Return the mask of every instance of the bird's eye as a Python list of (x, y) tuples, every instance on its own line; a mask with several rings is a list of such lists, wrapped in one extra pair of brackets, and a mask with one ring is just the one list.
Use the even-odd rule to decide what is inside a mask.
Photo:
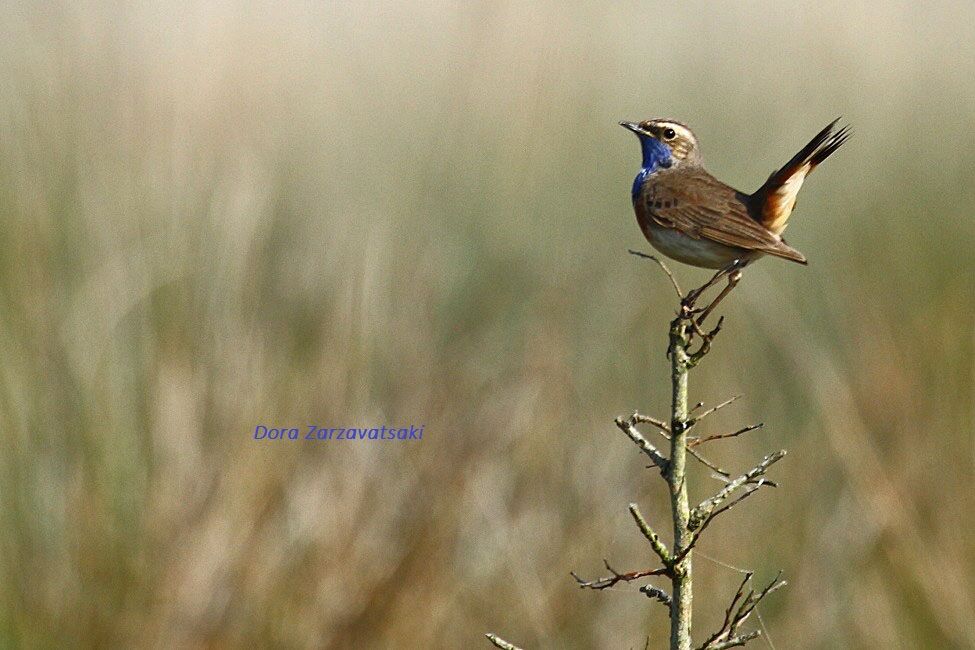
[(676, 133), (674, 129), (670, 128), (666, 128), (663, 132), (663, 136), (665, 140), (672, 140), (676, 137)]

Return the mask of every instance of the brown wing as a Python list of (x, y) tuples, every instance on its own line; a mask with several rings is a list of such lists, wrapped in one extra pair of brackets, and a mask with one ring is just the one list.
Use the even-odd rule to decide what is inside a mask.
[(661, 226), (677, 230), (692, 237), (709, 239), (725, 245), (759, 251), (805, 264), (805, 257), (763, 226), (749, 214), (746, 202), (748, 197), (714, 178), (701, 167), (679, 168), (659, 172), (646, 184), (642, 198), (646, 212)]

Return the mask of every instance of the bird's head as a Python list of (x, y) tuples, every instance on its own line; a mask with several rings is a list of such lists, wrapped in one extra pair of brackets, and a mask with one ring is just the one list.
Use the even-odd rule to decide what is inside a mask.
[(685, 125), (673, 120), (661, 119), (652, 119), (636, 123), (623, 121), (619, 124), (634, 133), (640, 138), (644, 156), (644, 162), (646, 167), (648, 154), (658, 164), (665, 167), (669, 167), (687, 164), (700, 164), (701, 159), (697, 139), (691, 130)]

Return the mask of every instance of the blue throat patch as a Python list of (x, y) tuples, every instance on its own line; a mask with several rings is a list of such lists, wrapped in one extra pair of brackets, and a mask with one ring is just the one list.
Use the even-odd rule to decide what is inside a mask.
[(643, 160), (641, 169), (634, 179), (632, 190), (632, 199), (635, 203), (639, 197), (643, 184), (648, 177), (662, 168), (669, 168), (672, 163), (671, 153), (668, 147), (655, 138), (641, 135), (639, 137), (641, 144)]

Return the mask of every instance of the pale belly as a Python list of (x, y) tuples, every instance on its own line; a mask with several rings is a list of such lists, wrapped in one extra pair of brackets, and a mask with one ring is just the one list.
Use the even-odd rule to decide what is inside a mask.
[(704, 238), (696, 239), (672, 229), (662, 227), (652, 221), (648, 226), (643, 228), (645, 236), (656, 249), (668, 257), (687, 264), (700, 267), (717, 269), (725, 267), (737, 259), (754, 259), (762, 253), (724, 245)]

